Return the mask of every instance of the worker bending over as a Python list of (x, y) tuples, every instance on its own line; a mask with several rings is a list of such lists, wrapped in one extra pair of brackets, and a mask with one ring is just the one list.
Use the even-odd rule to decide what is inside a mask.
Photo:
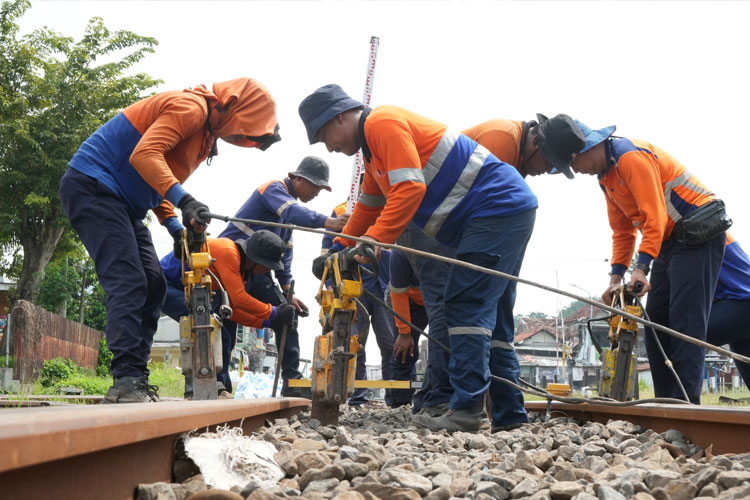
[[(279, 236), (270, 231), (262, 230), (256, 232), (249, 238), (235, 242), (227, 238), (207, 239), (208, 250), (213, 261), (208, 269), (218, 278), (219, 284), (212, 280), (212, 291), (218, 291), (223, 287), (228, 294), (232, 315), (222, 323), (222, 370), (217, 375), (219, 396), (228, 397), (224, 392), (232, 393), (232, 386), (228, 371), (232, 351), (236, 341), (236, 323), (253, 328), (279, 328), (285, 324), (293, 326), (295, 310), (292, 305), (284, 304), (277, 307), (257, 299), (246, 291), (246, 285), (271, 270), (276, 271), (283, 269), (283, 257), (285, 245)], [(181, 269), (182, 260), (171, 253), (161, 259), (160, 263), (165, 275), (167, 284), (167, 292), (163, 310), (164, 314), (179, 322), (180, 318), (189, 314), (185, 300), (185, 288), (182, 283), (183, 269)], [(192, 381), (186, 377), (185, 398), (192, 399)], [(216, 313), (221, 303), (220, 294), (215, 294), (212, 307)]]
[[(621, 284), (634, 252), (638, 231), (642, 234), (636, 265), (629, 283), (629, 288), (640, 282), (644, 288), (638, 295), (649, 293), (646, 310), (650, 320), (700, 340), (705, 340), (710, 309), (722, 265), (726, 241), (726, 230), (731, 224), (714, 194), (680, 163), (665, 151), (646, 141), (612, 136), (615, 126), (595, 130), (577, 121), (586, 138), (586, 145), (572, 162), (574, 172), (597, 176), (606, 200), (609, 222), (612, 229), (612, 265), (610, 283), (603, 296), (604, 303), (610, 304), (614, 293)], [(656, 397), (685, 399), (658, 346), (657, 339), (663, 347), (692, 403), (700, 404), (705, 352), (702, 348), (648, 328), (645, 340), (653, 378)], [(699, 226), (705, 229), (700, 236), (694, 236)]]
[[(535, 196), (514, 168), (500, 161), (467, 136), (449, 131), (443, 124), (396, 106), (380, 106), (371, 110), (352, 99), (337, 85), (325, 85), (303, 100), (299, 109), (310, 143), (324, 142), (328, 150), (353, 155), (361, 148), (365, 161), (365, 174), (361, 195), (349, 221), (341, 233), (392, 244), (411, 221), (431, 237), (456, 248), (459, 259), (518, 276), (527, 243), (532, 233), (537, 202)], [(518, 361), (512, 348), (504, 350), (507, 355), (490, 358), (490, 345), (498, 343), (512, 347), (515, 282), (456, 266), (451, 269), (445, 292), (445, 311), (452, 353), (449, 365), (450, 378), (454, 391), (448, 412), (429, 421), (428, 426), (434, 429), (477, 431), (486, 417), (483, 401), (490, 384), (490, 372), (513, 379), (518, 370)], [(500, 397), (493, 396), (493, 421), (501, 425), (527, 421), (521, 391), (509, 389)], [(340, 245), (354, 245), (350, 239), (338, 238)]]
[[(197, 232), (203, 232), (209, 220), (200, 215), (209, 208), (189, 195), (181, 185), (201, 163), (217, 154), (216, 139), (220, 138), (234, 145), (264, 150), (279, 139), (275, 103), (268, 90), (255, 80), (241, 78), (214, 84), (212, 91), (202, 85), (192, 89), (164, 92), (144, 99), (128, 107), (97, 130), (78, 149), (61, 180), (59, 191), (64, 211), (94, 262), (101, 284), (107, 295), (107, 344), (113, 355), (111, 366), (114, 381), (101, 403), (149, 402), (158, 400), (156, 389), (148, 383), (148, 363), (151, 346), (165, 295), (165, 281), (149, 232), (142, 221), (150, 209), (175, 239), (181, 237), (183, 225)], [(182, 212), (182, 225), (171, 206), (176, 205)]]

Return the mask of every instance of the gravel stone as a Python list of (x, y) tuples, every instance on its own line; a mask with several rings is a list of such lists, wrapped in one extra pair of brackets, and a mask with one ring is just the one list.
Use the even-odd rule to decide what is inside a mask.
[(425, 500), (447, 500), (452, 497), (452, 493), (449, 487), (443, 486), (435, 489), (429, 493), (425, 498)]
[(156, 483), (138, 485), (134, 498), (136, 500), (176, 500), (176, 497), (169, 483), (161, 482)]
[(555, 499), (562, 499), (566, 500), (571, 498), (584, 491), (585, 487), (577, 482), (564, 481), (562, 482), (557, 482), (550, 485), (550, 496)]
[(522, 498), (530, 496), (535, 493), (536, 493), (539, 488), (539, 483), (534, 479), (530, 478), (526, 478), (515, 486), (510, 493), (512, 498)]
[(678, 473), (672, 471), (664, 470), (653, 470), (647, 474), (644, 481), (646, 485), (649, 489), (653, 489), (667, 485), (671, 481), (678, 479), (680, 477)]
[(332, 460), (326, 455), (318, 451), (306, 451), (296, 456), (295, 461), (297, 468), (297, 474), (303, 475), (308, 469), (319, 469), (331, 464)]
[(626, 500), (626, 497), (611, 487), (605, 485), (601, 485), (598, 489), (597, 494), (598, 500)]
[(692, 500), (697, 492), (697, 488), (695, 486), (689, 479), (685, 478), (686, 479), (679, 479), (669, 482), (664, 488), (672, 500)]

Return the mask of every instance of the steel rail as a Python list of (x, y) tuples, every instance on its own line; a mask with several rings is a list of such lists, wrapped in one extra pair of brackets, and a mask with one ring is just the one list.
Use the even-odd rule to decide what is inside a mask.
[[(635, 406), (617, 407), (589, 403), (575, 404), (551, 402), (550, 411), (552, 417), (567, 416), (586, 421), (605, 423), (609, 420), (625, 420), (657, 432), (675, 429), (683, 433), (689, 440), (705, 449), (712, 445), (711, 451), (714, 455), (729, 453), (750, 453), (750, 407), (730, 407), (687, 405), (674, 405), (650, 403)], [(525, 406), (528, 412), (547, 413), (548, 403), (544, 401), (526, 401)]]
[(310, 401), (302, 398), (165, 402), (154, 404), (56, 406), (52, 407), (9, 409), (0, 411), (0, 496), (7, 499), (46, 498), (90, 498), (131, 499), (138, 483), (171, 482), (175, 441), (182, 433), (196, 429), (214, 428), (219, 425), (241, 426), (246, 433), (261, 427), (266, 420), (288, 417), (309, 407)]

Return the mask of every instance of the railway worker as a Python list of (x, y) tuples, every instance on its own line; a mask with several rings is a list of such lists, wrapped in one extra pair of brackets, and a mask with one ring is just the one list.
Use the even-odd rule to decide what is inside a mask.
[[(216, 138), (238, 146), (264, 150), (279, 140), (274, 99), (266, 88), (251, 78), (241, 78), (214, 84), (211, 90), (202, 85), (193, 89), (163, 92), (142, 100), (125, 109), (92, 134), (78, 149), (61, 181), (59, 192), (65, 213), (94, 261), (97, 274), (108, 297), (106, 339), (113, 356), (111, 365), (114, 381), (102, 403), (146, 402), (159, 399), (155, 387), (148, 384), (148, 358), (166, 290), (164, 277), (148, 230), (142, 222), (148, 210), (153, 210), (159, 220), (174, 237), (180, 236), (183, 224), (198, 232), (204, 231), (208, 220), (200, 215), (207, 207), (185, 191), (182, 184), (203, 161), (216, 155)], [(182, 211), (182, 224), (171, 206), (175, 205)]]
[(549, 119), (544, 115), (537, 113), (537, 121), (521, 121), (496, 119), (487, 121), (466, 129), (462, 133), (486, 148), (500, 160), (515, 167), (522, 177), (535, 176), (545, 173), (562, 173), (571, 180), (574, 176), (570, 168), (570, 162), (574, 154), (583, 147), (584, 139), (582, 134), (571, 117), (564, 114), (558, 114)]
[[(352, 334), (358, 336), (368, 323), (371, 327), (376, 339), (381, 356), (381, 377), (384, 381), (393, 379), (393, 373), (391, 364), (393, 353), (393, 347), (396, 334), (396, 328), (393, 315), (389, 310), (365, 292), (358, 299), (356, 320), (352, 328)], [(363, 288), (378, 297), (384, 297), (388, 287), (389, 277), (389, 262), (390, 252), (382, 252), (379, 262), (379, 274), (376, 278), (366, 272), (361, 272)], [(366, 359), (366, 353), (364, 349), (357, 355), (355, 378), (359, 380), (367, 380)], [(350, 407), (358, 407), (368, 404), (367, 389), (361, 388), (355, 390), (348, 402)], [(347, 201), (337, 206), (332, 213), (332, 217), (349, 219), (346, 209)], [(321, 254), (327, 254), (333, 245), (333, 237), (329, 235), (324, 235), (322, 242)], [(384, 399), (387, 406), (393, 406), (393, 393), (392, 389), (386, 389)], [(364, 266), (371, 270), (372, 266)], [(341, 231), (343, 226), (335, 231)]]
[[(398, 107), (381, 106), (371, 110), (351, 98), (337, 85), (325, 85), (305, 98), (298, 109), (306, 127), (310, 143), (323, 142), (329, 151), (353, 155), (361, 148), (365, 159), (365, 174), (361, 197), (342, 233), (391, 244), (412, 221), (429, 236), (456, 248), (459, 259), (515, 275), (519, 273), (525, 249), (532, 232), (537, 204), (536, 197), (514, 168), (500, 161), (467, 136), (450, 132), (443, 124)], [(430, 418), (427, 425), (433, 429), (477, 431), (486, 417), (484, 394), (490, 387), (490, 373), (517, 380), (519, 365), (513, 349), (503, 349), (504, 356), (490, 357), (490, 344), (512, 347), (513, 338), (513, 303), (515, 296), (515, 282), (454, 265), (449, 274), (444, 298), (446, 319), (452, 353), (449, 364), (450, 381), (454, 389), (449, 411), (438, 417)], [(492, 419), (500, 427), (528, 421), (521, 392), (509, 387), (500, 395), (492, 394)], [(339, 245), (354, 245), (350, 239), (338, 238)]]
[[(724, 256), (715, 291), (708, 321), (706, 341), (719, 347), (728, 344), (731, 351), (744, 356), (750, 357), (750, 331), (747, 326), (747, 319), (750, 315), (750, 261), (747, 255), (728, 231)], [(735, 360), (736, 367), (746, 386), (750, 389), (750, 365)]]
[[(391, 262), (391, 282), (399, 286), (404, 274), (411, 272), (414, 275), (406, 280), (419, 283), (419, 289), (427, 316), (430, 336), (446, 346), (450, 344), (446, 323), (444, 308), (444, 295), (450, 264), (410, 253), (400, 252), (407, 258), (409, 271), (399, 261)], [(419, 423), (422, 414), (432, 417), (441, 415), (449, 409), (449, 404), (453, 391), (449, 378), (448, 369), (450, 354), (433, 342), (428, 341), (428, 357), (422, 387), (412, 398), (413, 405), (414, 421)], [(414, 223), (410, 223), (396, 241), (400, 245), (447, 257), (455, 257), (455, 249), (445, 246), (436, 240), (425, 235)], [(413, 335), (399, 335), (397, 341), (406, 347)], [(399, 362), (397, 358), (403, 348), (394, 346), (394, 366)]]
[[(232, 386), (228, 371), (231, 354), (235, 344), (237, 323), (254, 328), (281, 328), (285, 324), (293, 326), (295, 315), (295, 307), (287, 304), (276, 306), (258, 299), (246, 291), (246, 283), (251, 283), (270, 271), (279, 271), (283, 269), (283, 257), (286, 247), (281, 238), (271, 231), (259, 230), (248, 238), (235, 241), (225, 238), (209, 238), (207, 242), (210, 255), (216, 261), (211, 264), (210, 269), (222, 284), (212, 282), (212, 288), (215, 292), (223, 287), (227, 292), (233, 316), (223, 321), (222, 330), (222, 370), (217, 375), (218, 388), (220, 396), (224, 390), (231, 394)], [(177, 322), (188, 313), (182, 281), (181, 259), (170, 253), (160, 260), (167, 284), (167, 292), (163, 312)], [(192, 399), (192, 386), (190, 378), (186, 378), (185, 398)], [(215, 312), (221, 303), (219, 294), (214, 301)]]
[[(390, 282), (388, 288), (391, 303), (395, 312), (422, 330), (428, 325), (428, 317), (418, 278), (413, 270), (405, 253), (400, 250), (392, 250), (390, 261)], [(397, 316), (394, 316), (398, 334), (393, 345), (393, 358), (391, 362), (391, 369), (395, 380), (415, 380), (416, 374), (416, 363), (419, 358), (419, 344), (420, 332), (413, 329)], [(397, 407), (411, 403), (415, 394), (413, 389), (401, 389), (393, 391), (393, 406)], [(414, 404), (414, 410), (419, 411), (423, 404), (421, 400), (417, 400)]]
[[(605, 198), (612, 235), (612, 265), (610, 283), (603, 295), (604, 303), (611, 303), (612, 295), (620, 285), (634, 253), (638, 230), (642, 233), (636, 265), (629, 282), (631, 288), (637, 283), (644, 285), (641, 294), (649, 293), (646, 310), (651, 320), (701, 340), (705, 340), (710, 310), (722, 266), (726, 242), (727, 219), (722, 209), (704, 216), (706, 210), (723, 206), (707, 188), (679, 162), (663, 150), (645, 141), (612, 136), (615, 126), (595, 130), (578, 121), (579, 126), (586, 137), (586, 145), (571, 163), (575, 173), (597, 175)], [(692, 403), (700, 404), (705, 349), (649, 329), (645, 339), (657, 397), (684, 398), (658, 347), (657, 340), (661, 343)], [(696, 223), (711, 229), (700, 238), (690, 237)]]
[[(234, 216), (239, 218), (298, 225), (313, 228), (323, 228), (336, 231), (341, 229), (348, 220), (348, 215), (337, 219), (306, 208), (298, 202), (306, 203), (317, 197), (321, 190), (331, 191), (329, 184), (329, 168), (327, 163), (318, 157), (308, 156), (303, 159), (295, 171), (289, 173), (285, 179), (268, 181), (255, 190)], [(280, 289), (269, 272), (257, 276), (248, 286), (248, 292), (262, 301), (278, 306), (287, 302), (281, 290), (285, 292), (290, 288), (292, 279), (291, 267), (293, 256), (293, 230), (240, 222), (230, 222), (219, 236), (237, 241), (247, 238), (257, 230), (268, 229), (278, 234), (285, 243), (286, 249), (283, 259), (283, 269), (273, 271), (281, 287)], [(288, 380), (303, 378), (299, 370), (300, 354), (298, 329), (294, 328), (287, 331), (282, 362), (282, 396), (299, 396), (303, 393), (300, 388), (289, 388)], [(308, 316), (308, 307), (296, 296), (291, 301), (302, 316)], [(275, 335), (276, 349), (281, 349), (282, 332), (278, 330)]]

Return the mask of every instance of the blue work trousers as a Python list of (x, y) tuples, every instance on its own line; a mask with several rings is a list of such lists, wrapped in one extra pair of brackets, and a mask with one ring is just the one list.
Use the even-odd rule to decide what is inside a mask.
[[(720, 299), (712, 303), (708, 324), (706, 341), (713, 345), (720, 346), (728, 344), (731, 351), (750, 358), (750, 327), (747, 322), (750, 317), (750, 300)], [(750, 389), (750, 364), (735, 361), (738, 371), (746, 386)]]
[(59, 193), (64, 211), (94, 262), (98, 278), (107, 295), (106, 305), (107, 313), (106, 342), (113, 355), (111, 370), (115, 379), (127, 376), (140, 377), (149, 375), (147, 367), (153, 340), (166, 291), (166, 282), (149, 231), (142, 222), (130, 214), (126, 202), (96, 179), (69, 168), (60, 181)]
[[(222, 369), (217, 375), (217, 381), (223, 384), (227, 391), (232, 392), (233, 388), (228, 372), (231, 359), (231, 354), (236, 342), (237, 323), (226, 319), (222, 323), (221, 333), (222, 341)], [(162, 311), (163, 313), (179, 323), (180, 318), (189, 314), (187, 306), (185, 302), (184, 289), (181, 284), (177, 284), (167, 281), (167, 290), (166, 297)], [(212, 307), (214, 312), (217, 312), (221, 302), (220, 294), (215, 294)], [(192, 383), (189, 377), (186, 375), (186, 392), (192, 392)]]
[[(524, 407), (521, 391), (491, 378), (489, 373), (518, 383), (520, 368), (513, 345), (514, 339), (513, 309), (516, 293), (516, 282), (454, 265), (449, 274), (445, 295), (445, 310), (452, 353), (449, 365), (450, 380), (454, 390), (450, 405), (454, 409), (468, 408), (482, 402), (486, 391), (490, 389), (493, 427), (528, 422), (528, 417)], [(466, 225), (457, 249), (457, 257), (461, 260), (516, 276), (520, 271), (527, 244), (532, 234), (536, 209), (505, 217), (493, 217), (473, 219)]]
[[(406, 253), (408, 259), (420, 282), (420, 289), (428, 318), (429, 336), (449, 347), (449, 342), (445, 314), (444, 296), (450, 264), (429, 258)], [(428, 347), (428, 361), (422, 388), (415, 396), (415, 408), (420, 404), (425, 407), (431, 407), (449, 402), (453, 393), (448, 373), (450, 353), (430, 340)], [(455, 249), (446, 246), (423, 233), (415, 224), (411, 223), (398, 239), (398, 244), (404, 246), (448, 257), (455, 257)]]
[[(669, 240), (662, 245), (658, 256), (653, 263), (650, 280), (652, 288), (648, 295), (646, 310), (650, 320), (700, 340), (705, 340), (711, 306), (723, 258), (726, 237), (724, 233), (699, 246), (689, 246)], [(647, 327), (645, 341), (654, 384), (655, 396), (685, 399), (672, 373), (666, 365), (655, 339), (658, 338), (667, 356), (671, 361), (691, 403), (700, 404), (705, 355), (704, 348), (677, 339)]]
[[(300, 356), (300, 351), (298, 330), (296, 329), (288, 329), (285, 342), (281, 370), (281, 377), (283, 378), (282, 395), (286, 395), (286, 393), (289, 389), (288, 384), (288, 379), (298, 379), (303, 378), (299, 370)], [(269, 273), (254, 276), (246, 282), (246, 290), (254, 297), (262, 302), (269, 303), (274, 306), (278, 306), (287, 302), (283, 294)], [(274, 340), (279, 353), (281, 349), (282, 331), (275, 331)]]
[[(421, 334), (418, 330), (412, 329), (410, 334), (414, 344), (413, 354), (407, 357), (404, 363), (401, 359), (391, 358), (391, 371), (394, 380), (407, 380), (412, 381), (416, 380), (416, 363), (419, 358), (419, 342)], [(414, 325), (423, 330), (425, 329), (428, 323), (427, 313), (425, 307), (410, 300), (410, 320)], [(412, 399), (415, 393), (414, 389), (394, 389), (392, 392), (392, 407), (397, 407), (406, 405), (412, 403)], [(423, 399), (415, 404), (415, 408), (418, 404), (420, 409), (423, 404)]]
[[(363, 293), (359, 299), (365, 310), (358, 303), (355, 323), (352, 329), (352, 335), (359, 335), (368, 322), (370, 327), (368, 337), (374, 333), (381, 355), (381, 379), (386, 380), (392, 380), (391, 362), (396, 331), (393, 315), (386, 307), (372, 299), (368, 294)], [(355, 379), (360, 380), (367, 380), (366, 361), (366, 353), (364, 347), (357, 357)], [(350, 405), (355, 406), (368, 402), (366, 395), (368, 391), (364, 389), (356, 389), (349, 401)], [(393, 405), (391, 389), (385, 389), (385, 403), (389, 406)], [(378, 284), (367, 289), (383, 298), (383, 291)]]

